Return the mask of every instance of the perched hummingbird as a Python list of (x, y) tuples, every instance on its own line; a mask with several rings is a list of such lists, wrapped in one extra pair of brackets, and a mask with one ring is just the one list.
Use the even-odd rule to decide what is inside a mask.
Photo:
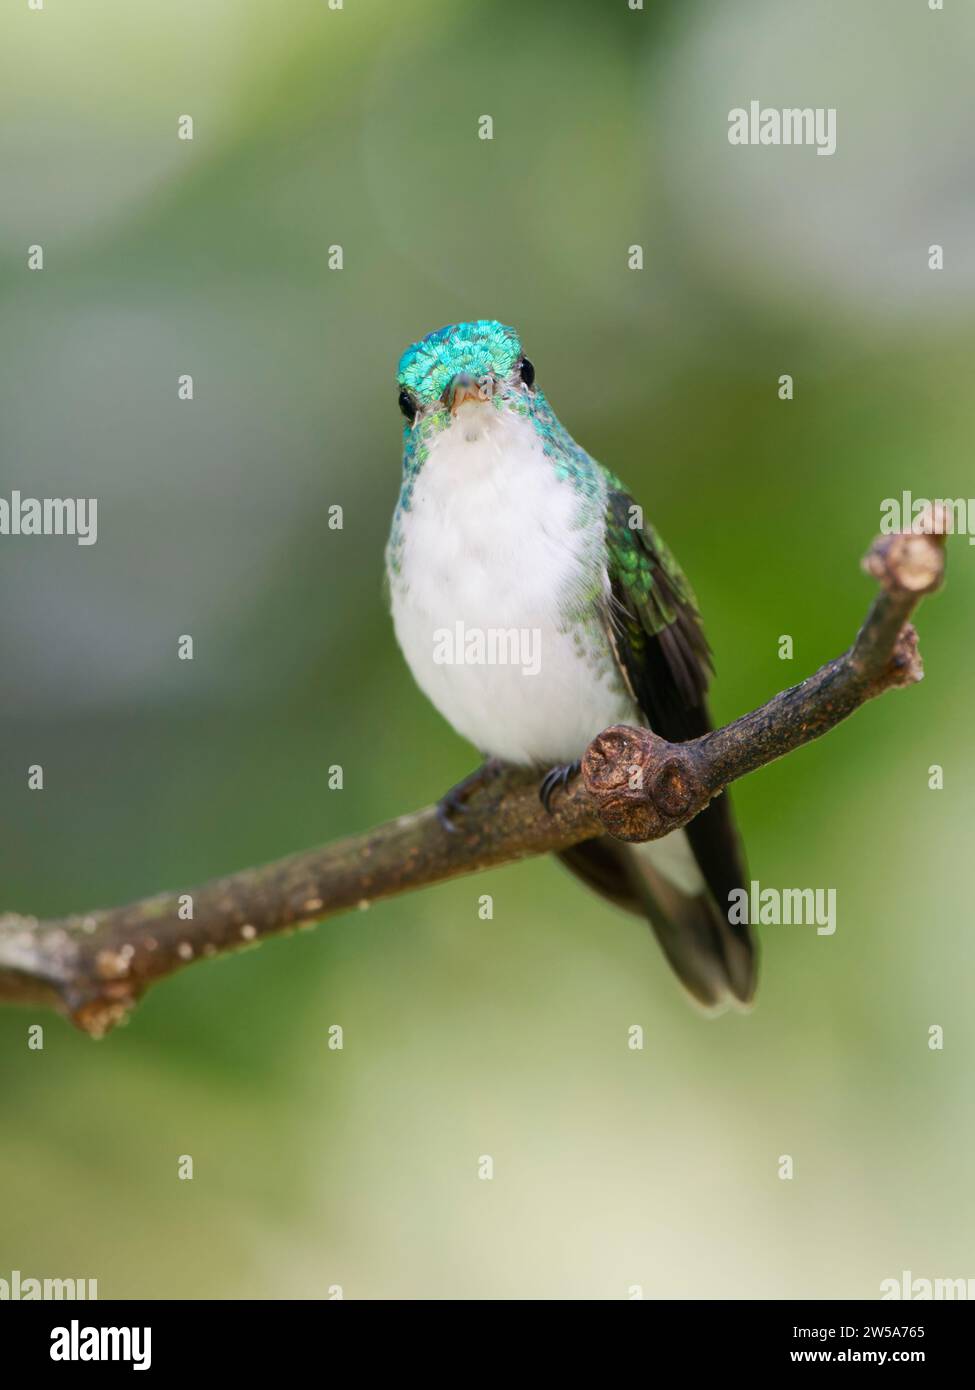
[[(444, 717), (487, 758), (486, 770), (508, 763), (539, 769), (543, 804), (575, 771), (589, 741), (611, 724), (646, 725), (671, 742), (694, 738), (711, 728), (706, 703), (710, 656), (691, 589), (673, 557), (619, 480), (570, 438), (535, 381), (535, 372), (514, 330), (493, 320), (445, 326), (405, 350), (398, 368), (399, 406), (404, 416), (402, 485), (385, 556), (396, 636), (417, 683)], [(686, 829), (636, 847), (604, 835), (566, 850), (559, 857), (581, 878), (613, 902), (647, 917), (670, 964), (694, 999), (709, 1009), (752, 1000), (757, 963), (749, 929), (728, 923), (729, 893), (746, 882), (728, 797), (714, 800)], [(490, 642), (492, 634), (538, 636), (537, 661), (511, 661), (514, 646)], [(469, 778), (441, 801), (442, 820), (449, 829), (473, 780)]]

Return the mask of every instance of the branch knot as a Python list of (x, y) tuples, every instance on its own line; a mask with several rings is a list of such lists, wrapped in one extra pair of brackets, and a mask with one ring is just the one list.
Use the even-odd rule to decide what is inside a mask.
[(583, 777), (603, 826), (616, 838), (633, 843), (659, 838), (686, 823), (706, 805), (711, 796), (695, 766), (695, 746), (672, 744), (648, 730), (616, 725), (604, 731), (590, 744), (582, 763)]

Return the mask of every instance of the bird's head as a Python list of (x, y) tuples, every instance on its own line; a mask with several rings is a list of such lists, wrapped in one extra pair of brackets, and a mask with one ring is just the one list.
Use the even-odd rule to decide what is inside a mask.
[(400, 360), (397, 378), (400, 408), (407, 422), (407, 431), (413, 431), (423, 424), (442, 427), (462, 418), (471, 421), (510, 402), (524, 405), (534, 383), (534, 367), (523, 354), (519, 337), (513, 329), (490, 319), (445, 326), (409, 347)]

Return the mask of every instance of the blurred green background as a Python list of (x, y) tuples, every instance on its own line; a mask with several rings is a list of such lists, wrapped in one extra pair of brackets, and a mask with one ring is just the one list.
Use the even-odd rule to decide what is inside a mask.
[[(273, 0), (48, 0), (42, 13), (8, 5), (0, 19), (0, 409), (2, 494), (98, 496), (98, 545), (55, 539), (0, 539), (0, 907), (52, 915), (183, 886), (359, 829), (432, 800), (476, 761), (419, 694), (396, 648), (382, 593), (383, 546), (398, 486), (400, 431), (393, 372), (402, 347), (443, 323), (484, 315), (517, 325), (545, 390), (571, 433), (630, 484), (693, 578), (716, 655), (715, 716), (727, 720), (808, 674), (850, 642), (872, 592), (858, 567), (887, 497), (972, 495), (975, 258), (971, 64), (975, 17), (960, 4), (932, 14), (922, 0), (704, 3), (482, 3)], [(306, 1297), (505, 1298), (663, 1296), (877, 1298), (884, 1277), (972, 1277), (972, 684), (975, 551), (960, 537), (950, 547), (948, 588), (920, 613), (926, 682), (871, 706), (827, 738), (740, 784), (735, 797), (753, 872), (764, 885), (836, 888), (836, 936), (784, 925), (763, 930), (763, 978), (754, 1014), (704, 1021), (685, 1003), (645, 927), (588, 895), (553, 862), (534, 861), (415, 894), (179, 976), (151, 991), (127, 1027), (96, 1046), (53, 1015), (0, 1012), (0, 1276), (97, 1277), (101, 1297)], [(837, 152), (728, 146), (727, 113), (750, 102), (837, 107)], [(27, 764), (45, 766), (43, 794), (26, 790)], [(29, 1023), (45, 1023), (45, 1050), (27, 1050)], [(26, 271), (29, 244), (44, 245), (44, 272)], [(195, 636), (195, 661), (175, 659), (181, 633)], [(196, 399), (177, 401), (176, 377), (189, 372)], [(194, 1156), (194, 1181), (177, 1181), (178, 1155)], [(344, 765), (344, 791), (327, 790), (329, 764)], [(933, 242), (945, 245), (945, 270), (926, 267)], [(194, 141), (176, 139), (181, 114), (194, 116)], [(476, 139), (480, 115), (493, 115), (494, 141)], [(795, 660), (778, 659), (779, 635), (794, 636)], [(779, 1155), (794, 1156), (795, 1180), (778, 1179)], [(644, 270), (626, 268), (630, 245), (644, 246)], [(345, 1028), (345, 1051), (327, 1049), (333, 1023)], [(797, 383), (792, 403), (776, 396), (784, 372)], [(494, 1181), (476, 1177), (483, 1153), (495, 1157)], [(928, 1050), (930, 1025), (945, 1028), (944, 1051)], [(326, 527), (331, 504), (344, 507), (344, 531)], [(645, 1028), (644, 1051), (626, 1047), (632, 1024)], [(483, 892), (494, 894), (494, 920), (477, 917)]]

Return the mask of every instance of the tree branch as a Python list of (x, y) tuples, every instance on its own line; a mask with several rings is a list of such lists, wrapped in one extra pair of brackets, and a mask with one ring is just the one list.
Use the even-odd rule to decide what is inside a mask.
[(406, 891), (530, 856), (561, 849), (607, 831), (628, 842), (656, 839), (686, 824), (730, 783), (827, 732), (872, 697), (923, 678), (916, 633), (907, 620), (921, 598), (939, 588), (943, 578), (945, 517), (935, 514), (926, 534), (907, 532), (877, 539), (863, 564), (881, 588), (852, 647), (806, 681), (719, 730), (684, 744), (672, 744), (645, 729), (614, 726), (593, 739), (582, 760), (582, 775), (557, 796), (550, 815), (539, 803), (537, 774), (508, 768), (472, 793), (453, 834), (443, 828), (433, 807), (402, 817), (365, 833), (214, 881), (189, 892), (162, 894), (128, 906), (45, 921), (17, 914), (0, 915), (0, 1001), (54, 1007), (95, 1038), (125, 1018), (149, 985), (192, 963), (255, 944), (265, 938)]

